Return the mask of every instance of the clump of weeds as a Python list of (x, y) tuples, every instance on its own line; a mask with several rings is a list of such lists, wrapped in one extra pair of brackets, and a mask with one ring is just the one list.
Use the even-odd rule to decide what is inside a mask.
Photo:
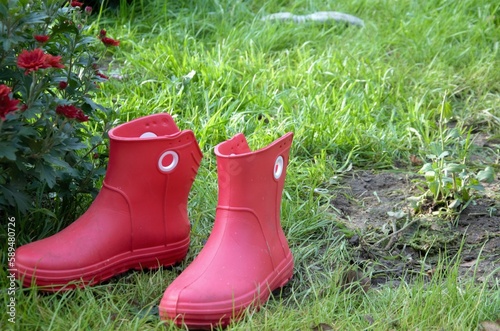
[[(472, 144), (471, 133), (457, 127), (449, 128), (446, 122), (449, 117), (451, 105), (443, 99), (438, 124), (439, 140), (430, 142), (428, 146), (430, 153), (425, 156), (430, 161), (424, 164), (418, 172), (423, 175), (423, 179), (418, 179), (416, 183), (422, 194), (409, 199), (416, 215), (429, 215), (447, 220), (453, 220), (473, 201), (477, 192), (484, 191), (483, 183), (490, 183), (494, 181), (495, 175), (492, 166), (487, 166), (479, 170), (475, 169), (466, 162)], [(463, 160), (458, 162), (454, 160)]]
[(490, 165), (478, 171), (474, 171), (463, 162), (457, 163), (447, 160), (451, 153), (446, 150), (440, 150), (434, 144), (434, 148), (439, 152), (427, 155), (430, 162), (424, 164), (418, 172), (424, 175), (424, 178), (418, 180), (417, 185), (423, 194), (409, 199), (414, 209), (416, 214), (431, 214), (440, 216), (446, 219), (453, 218), (460, 214), (473, 200), (476, 192), (483, 191), (485, 187), (481, 184), (494, 182), (495, 174), (493, 169)]

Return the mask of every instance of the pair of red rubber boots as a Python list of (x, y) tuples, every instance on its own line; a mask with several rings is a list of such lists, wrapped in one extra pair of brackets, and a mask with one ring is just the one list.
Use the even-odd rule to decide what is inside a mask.
[[(110, 149), (109, 162), (102, 189), (89, 209), (76, 221), (60, 232), (50, 237), (19, 247), (16, 252), (17, 275), (25, 287), (35, 285), (46, 291), (59, 291), (96, 284), (129, 269), (153, 268), (172, 265), (184, 259), (187, 253), (190, 240), (190, 227), (187, 211), (188, 196), (203, 155), (192, 131), (179, 129), (169, 114), (156, 114), (137, 119), (110, 130)], [(293, 134), (288, 133), (259, 151), (251, 151), (243, 134), (239, 134), (215, 147), (218, 176), (218, 202), (213, 229), (205, 245), (197, 257), (167, 288), (159, 305), (160, 317), (166, 320), (174, 320), (177, 325), (200, 328), (226, 325), (240, 318), (248, 307), (257, 307), (266, 301), (272, 291), (286, 284), (293, 274), (293, 258), (280, 223), (280, 205)]]

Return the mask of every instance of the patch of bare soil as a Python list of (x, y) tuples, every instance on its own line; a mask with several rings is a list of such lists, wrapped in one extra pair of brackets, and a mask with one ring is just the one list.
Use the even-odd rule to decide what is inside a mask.
[(485, 185), (486, 190), (476, 197), (460, 215), (453, 220), (446, 220), (438, 215), (414, 215), (408, 197), (420, 196), (421, 192), (416, 188), (415, 181), (418, 175), (393, 172), (380, 172), (360, 171), (343, 178), (340, 186), (334, 191), (331, 206), (338, 219), (355, 234), (348, 241), (357, 254), (355, 263), (370, 274), (372, 285), (390, 282), (396, 282), (403, 277), (407, 279), (419, 273), (431, 277), (437, 272), (446, 272), (447, 266), (438, 266), (439, 256), (448, 256), (450, 264), (458, 262), (460, 277), (471, 277), (480, 282), (486, 282), (490, 285), (498, 284), (500, 275), (500, 186), (498, 182)]

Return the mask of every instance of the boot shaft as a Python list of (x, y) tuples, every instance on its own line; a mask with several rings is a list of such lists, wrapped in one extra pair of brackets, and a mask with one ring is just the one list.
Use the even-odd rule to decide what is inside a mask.
[[(201, 161), (202, 154), (192, 131), (186, 130), (180, 131), (172, 118), (169, 114), (156, 114), (130, 121), (109, 131), (110, 143), (110, 153), (108, 166), (104, 182), (104, 187), (117, 193), (127, 201), (133, 232), (142, 233), (150, 233), (151, 238), (158, 237), (158, 241), (176, 241), (190, 231), (187, 209), (188, 196)], [(148, 227), (143, 221), (147, 218)], [(165, 239), (160, 235), (163, 231)]]
[(168, 179), (169, 175), (194, 177), (198, 168), (202, 155), (192, 131), (188, 130), (180, 131), (170, 115), (166, 114), (157, 114), (140, 118), (121, 125), (109, 131), (110, 143), (110, 155), (105, 180), (108, 185), (126, 190), (137, 190), (139, 186), (149, 187), (156, 184), (160, 181)]
[(279, 219), (279, 210), (286, 174), (286, 170), (289, 160), (289, 152), (293, 138), (293, 133), (288, 133), (267, 146), (255, 152), (251, 151), (243, 134), (239, 134), (215, 147), (215, 153), (217, 157), (218, 183), (219, 190), (218, 201), (218, 206), (244, 207), (250, 207), (268, 211), (272, 209)]
[(243, 134), (238, 134), (231, 139), (216, 146), (215, 151), (217, 157), (218, 181), (219, 189), (216, 222), (257, 222), (262, 232), (272, 264), (276, 267), (284, 258), (290, 254), (289, 246), (281, 226), (280, 215), (282, 194), (286, 175), (286, 171), (289, 160), (289, 152), (293, 138), (293, 133), (288, 133), (266, 147), (254, 152), (251, 151)]

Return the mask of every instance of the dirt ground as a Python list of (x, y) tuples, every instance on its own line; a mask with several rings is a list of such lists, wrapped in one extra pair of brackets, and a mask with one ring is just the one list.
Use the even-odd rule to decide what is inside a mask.
[[(459, 216), (450, 221), (431, 214), (425, 215), (415, 215), (408, 198), (422, 193), (416, 186), (418, 175), (396, 172), (380, 172), (361, 171), (351, 173), (341, 178), (333, 191), (330, 208), (339, 220), (355, 234), (348, 241), (357, 254), (357, 261), (353, 261), (370, 277), (372, 286), (389, 282), (399, 283), (398, 279), (407, 278), (423, 273), (430, 277), (437, 272), (445, 272), (449, 265), (459, 263), (459, 277), (472, 277), (479, 282), (486, 282), (490, 286), (498, 286), (500, 281), (500, 185), (497, 179), (493, 184), (485, 184), (485, 191), (480, 193)], [(449, 263), (441, 266), (437, 264), (439, 255), (449, 257)], [(460, 252), (458, 260), (452, 260)]]

